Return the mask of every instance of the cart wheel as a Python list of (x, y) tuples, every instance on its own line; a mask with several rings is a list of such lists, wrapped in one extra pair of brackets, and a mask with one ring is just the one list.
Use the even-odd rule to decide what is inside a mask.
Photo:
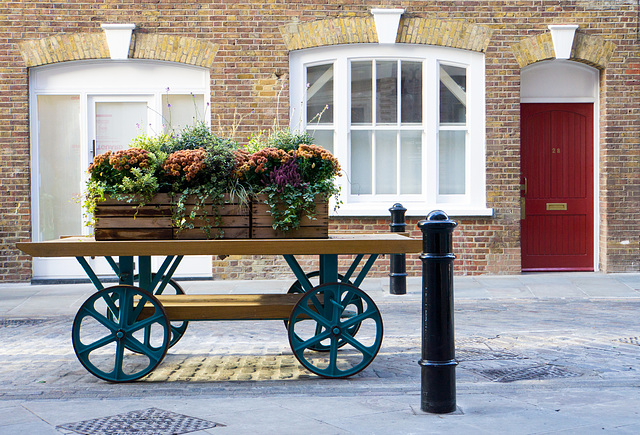
[[(383, 327), (381, 315), (373, 300), (359, 288), (347, 283), (329, 283), (318, 286), (307, 292), (295, 306), (290, 316), (288, 334), (292, 351), (301, 364), (314, 373), (324, 377), (339, 378), (354, 375), (367, 367), (377, 354), (382, 343)], [(344, 312), (354, 301), (359, 301), (361, 307), (356, 315), (344, 318)], [(320, 357), (314, 351), (319, 347), (328, 348), (328, 356)], [(353, 328), (357, 326), (358, 339), (354, 338)]]
[[(171, 336), (169, 348), (173, 347), (182, 337), (186, 330), (188, 325), (188, 321), (174, 321), (170, 322)], [(171, 295), (178, 294), (182, 295), (186, 293), (179, 284), (174, 280), (170, 279), (165, 287), (162, 292), (155, 291), (153, 295), (166, 294)], [(134, 275), (134, 282), (138, 284), (139, 280), (138, 275)], [(152, 274), (152, 279), (155, 279), (155, 273)]]
[(96, 292), (83, 303), (74, 320), (72, 331), (72, 339), (74, 350), (79, 360), (88, 371), (97, 377), (110, 382), (126, 382), (136, 380), (150, 373), (166, 355), (170, 339), (170, 325), (164, 309), (158, 300), (148, 292), (136, 287), (124, 285), (116, 285)]
[[(354, 298), (349, 308), (344, 310), (343, 317), (352, 317), (362, 312), (362, 301), (358, 298)], [(293, 293), (297, 294), (306, 292), (298, 280), (297, 279), (289, 289), (287, 293)], [(321, 273), (318, 271), (314, 271), (306, 274), (306, 277), (310, 279), (311, 283), (317, 286), (319, 282), (318, 278)], [(329, 347), (319, 343), (310, 349), (320, 352), (328, 352), (330, 348)], [(350, 333), (353, 337), (357, 333), (359, 326), (359, 322), (350, 328)], [(345, 282), (343, 275), (339, 274), (338, 277), (341, 282)], [(288, 330), (288, 320), (284, 320), (284, 325)], [(343, 341), (338, 345), (341, 347), (347, 343)], [(346, 281), (351, 285), (351, 281)]]

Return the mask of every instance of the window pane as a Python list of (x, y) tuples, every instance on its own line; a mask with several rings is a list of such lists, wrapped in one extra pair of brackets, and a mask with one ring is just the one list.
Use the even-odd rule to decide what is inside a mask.
[(173, 131), (179, 131), (188, 126), (193, 125), (197, 122), (205, 120), (204, 99), (204, 95), (200, 94), (196, 95), (192, 94), (183, 95), (173, 94), (167, 95), (166, 93), (162, 98), (163, 131), (166, 133)]
[(351, 120), (352, 124), (370, 124), (372, 121), (372, 61), (354, 62), (351, 65)]
[(353, 195), (372, 194), (372, 131), (351, 131), (351, 192)]
[(376, 62), (376, 123), (397, 123), (397, 61), (392, 61), (380, 62)]
[(397, 133), (394, 131), (380, 131), (376, 133), (376, 194), (393, 194), (397, 193)]
[(132, 139), (142, 133), (146, 132), (147, 120), (147, 102), (98, 102), (96, 106), (96, 156), (110, 150), (115, 151), (127, 148)]
[(462, 124), (466, 123), (466, 68), (441, 65), (440, 70), (440, 124), (453, 123)]
[(422, 62), (401, 62), (401, 99), (402, 103), (401, 112), (401, 123), (422, 123)]
[(439, 194), (465, 194), (465, 143), (466, 131), (440, 131), (439, 138)]
[(313, 143), (326, 149), (333, 154), (334, 150), (333, 140), (334, 136), (333, 130), (308, 130), (309, 134), (313, 136), (315, 142)]
[(333, 122), (333, 64), (307, 67), (307, 123), (320, 123), (324, 124)]
[(63, 235), (82, 235), (81, 204), (72, 199), (81, 193), (81, 181), (80, 104), (79, 96), (38, 95), (38, 122), (39, 200), (40, 236), (42, 241), (56, 239)]
[(422, 194), (422, 131), (403, 131), (401, 134), (401, 155), (400, 194)]

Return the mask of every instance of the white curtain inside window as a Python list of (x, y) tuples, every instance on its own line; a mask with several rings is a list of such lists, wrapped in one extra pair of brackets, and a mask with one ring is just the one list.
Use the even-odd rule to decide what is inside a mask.
[(438, 156), (439, 158), (439, 192), (441, 195), (452, 194), (465, 194), (465, 141), (466, 131), (440, 131)]
[(351, 174), (351, 195), (357, 195), (372, 194), (372, 160), (373, 156), (372, 143), (372, 131), (366, 131), (358, 130), (352, 131), (351, 148), (351, 162), (350, 166)]
[(82, 233), (82, 223), (78, 218), (81, 214), (80, 200), (73, 200), (81, 194), (82, 185), (80, 122), (80, 95), (38, 95), (38, 140), (40, 145), (38, 149), (38, 182), (40, 191), (39, 202), (40, 240), (49, 240), (56, 239), (63, 235), (77, 235)]
[(401, 131), (401, 144), (400, 157), (401, 161), (400, 186), (400, 194), (422, 194), (422, 131)]

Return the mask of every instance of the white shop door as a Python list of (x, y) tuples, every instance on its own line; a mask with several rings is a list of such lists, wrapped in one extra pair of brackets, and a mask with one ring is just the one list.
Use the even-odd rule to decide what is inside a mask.
[[(126, 148), (133, 138), (143, 133), (154, 135), (167, 130), (167, 103), (169, 87), (147, 80), (148, 93), (132, 94), (110, 92), (94, 93), (70, 90), (77, 83), (62, 79), (63, 74), (48, 74), (52, 70), (45, 70), (41, 76), (33, 73), (32, 112), (33, 199), (34, 241), (54, 240), (60, 237), (92, 233), (92, 229), (83, 224), (82, 208), (79, 199), (86, 182), (86, 170), (95, 155)], [(74, 258), (33, 258), (33, 278), (37, 280), (60, 280), (86, 278), (86, 274)], [(199, 117), (205, 116), (204, 103), (208, 90), (197, 88), (192, 91), (181, 89), (173, 84), (178, 90), (172, 97), (177, 104), (171, 104), (175, 120), (193, 119), (196, 115), (188, 112), (200, 110)], [(207, 278), (212, 276), (211, 256), (190, 256), (183, 259), (174, 276)], [(98, 275), (113, 275), (112, 269), (103, 258), (86, 259)], [(112, 89), (122, 85), (123, 75), (132, 80), (131, 64), (123, 70), (111, 68)], [(158, 268), (164, 257), (153, 258), (154, 269)], [(187, 70), (186, 77), (193, 76), (193, 70)], [(103, 75), (101, 86), (109, 80)], [(159, 65), (152, 65), (154, 71), (158, 72)], [(65, 88), (64, 92), (56, 91), (56, 87)], [(142, 64), (141, 69), (148, 69), (149, 65)], [(208, 85), (208, 80), (203, 80), (203, 87)], [(135, 89), (145, 90), (142, 84)], [(80, 79), (79, 88), (84, 83)]]

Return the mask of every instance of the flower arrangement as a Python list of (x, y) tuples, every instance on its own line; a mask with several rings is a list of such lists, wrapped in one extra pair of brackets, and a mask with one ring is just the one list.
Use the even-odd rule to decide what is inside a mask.
[(275, 147), (263, 148), (251, 153), (245, 150), (238, 150), (234, 153), (236, 158), (235, 163), (234, 176), (253, 193), (265, 195), (265, 203), (269, 205), (273, 221), (273, 229), (287, 231), (299, 228), (302, 218), (316, 219), (316, 199), (327, 201), (330, 197), (339, 194), (334, 182), (335, 178), (340, 175), (340, 166), (337, 160), (326, 150), (316, 145), (306, 144), (306, 134), (303, 143), (298, 143), (294, 140), (285, 141), (289, 150)]
[(235, 141), (216, 135), (202, 122), (185, 129), (177, 136), (160, 135), (155, 137), (142, 135), (134, 139), (128, 149), (97, 155), (90, 166), (84, 205), (87, 215), (93, 216), (98, 203), (108, 197), (142, 207), (158, 193), (167, 193), (173, 196), (172, 219), (174, 228), (192, 229), (194, 220), (205, 221), (203, 228), (207, 238), (221, 237), (220, 210), (227, 197), (236, 197), (246, 205), (260, 196), (269, 207), (274, 229), (284, 231), (297, 229), (304, 217), (315, 219), (317, 200), (326, 201), (338, 192), (333, 180), (340, 174), (340, 164), (327, 150), (312, 144), (313, 138), (307, 134), (294, 134), (287, 130), (280, 130), (252, 137), (247, 146), (242, 147)]

